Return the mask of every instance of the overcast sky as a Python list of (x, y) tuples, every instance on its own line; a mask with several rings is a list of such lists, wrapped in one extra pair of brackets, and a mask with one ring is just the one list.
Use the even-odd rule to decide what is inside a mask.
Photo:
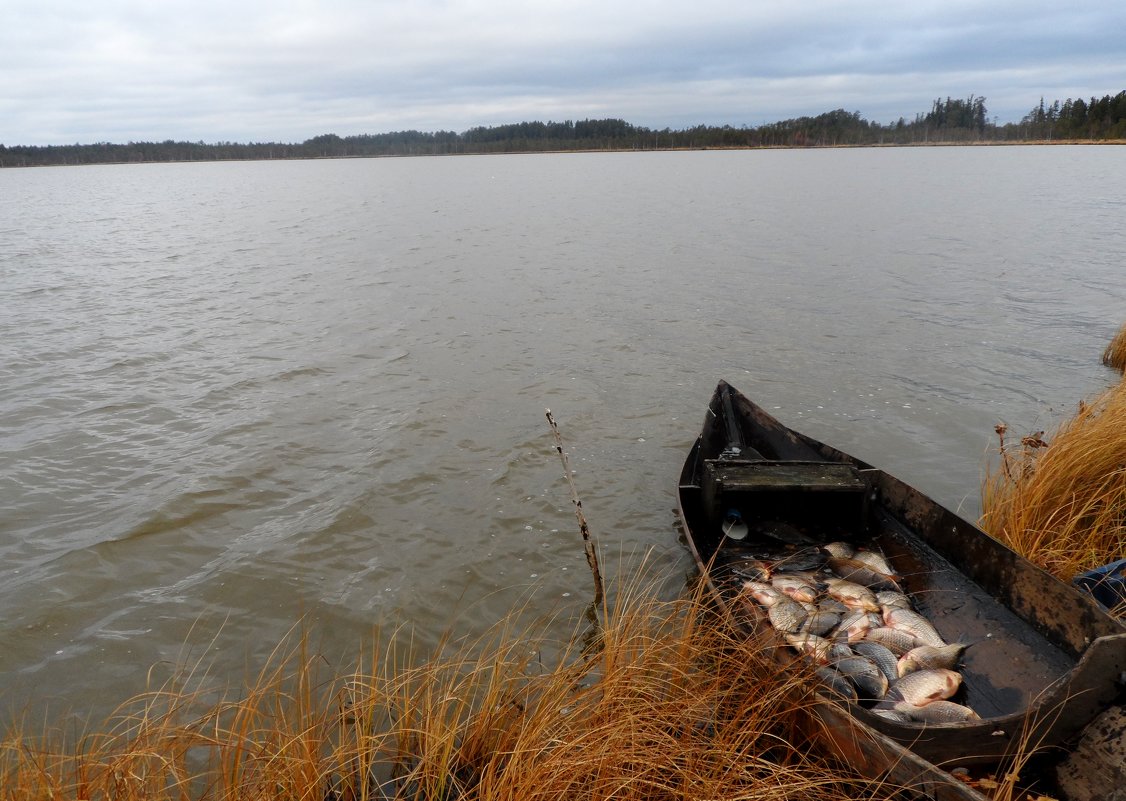
[(927, 111), (935, 97), (985, 96), (989, 117), (1015, 122), (1043, 97), (1048, 100), (1109, 95), (1126, 89), (1126, 1), (1024, 2), (1009, 0), (783, 0), (550, 0), (5, 0), (0, 28), (0, 145), (182, 140), (298, 142), (325, 132), (346, 135), (408, 129), (462, 131), (472, 126), (534, 120), (616, 117), (655, 128), (712, 124), (755, 125), (842, 108), (885, 123)]

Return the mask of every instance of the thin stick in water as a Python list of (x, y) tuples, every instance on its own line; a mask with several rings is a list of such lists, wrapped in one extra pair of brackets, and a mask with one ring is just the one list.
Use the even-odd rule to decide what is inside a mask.
[(597, 549), (592, 537), (582, 509), (582, 503), (577, 491), (559, 430), (551, 411), (547, 408), (546, 417), (553, 434), (556, 449), (560, 457), (569, 487), (584, 544), (586, 559), (594, 580), (594, 588), (595, 592), (593, 604), (596, 607), (601, 605), (603, 600), (603, 586), (597, 553)]

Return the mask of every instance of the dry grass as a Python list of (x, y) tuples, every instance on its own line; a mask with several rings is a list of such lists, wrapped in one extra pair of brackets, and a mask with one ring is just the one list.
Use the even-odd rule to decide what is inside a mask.
[[(386, 799), (534, 801), (541, 799), (831, 801), (898, 797), (894, 788), (869, 781), (811, 748), (810, 735), (818, 725), (805, 666), (782, 668), (760, 644), (697, 596), (661, 602), (639, 582), (606, 593), (596, 625), (566, 643), (549, 642), (533, 628), (518, 628), (519, 611), (479, 642), (444, 641), (433, 654), (417, 654), (406, 631), (384, 639), (351, 670), (339, 674), (309, 649), (307, 637), (295, 632), (278, 648), (261, 673), (236, 692), (219, 692), (200, 664), (187, 665), (169, 684), (128, 701), (105, 723), (87, 733), (23, 722), (0, 737), (0, 800), (225, 801), (360, 801)], [(983, 484), (984, 528), (1063, 578), (1120, 555), (1126, 511), (1126, 383), (1085, 405), (1053, 435), (1050, 446), (1037, 434), (1011, 446), (1001, 426), (1001, 463)], [(1018, 754), (994, 794), (997, 799), (1016, 798), (1017, 774), (1028, 756)]]
[(224, 799), (522, 799), (734, 799), (823, 801), (891, 794), (806, 751), (804, 735), (813, 719), (807, 711), (812, 699), (801, 676), (781, 669), (727, 622), (706, 611), (699, 598), (661, 603), (635, 587), (619, 593), (604, 613), (599, 641), (592, 647), (577, 638), (553, 667), (539, 663), (542, 649), (558, 648), (504, 622), (486, 642), (444, 644), (440, 652), (417, 664), (405, 633), (365, 658), (362, 666), (344, 677), (321, 677), (325, 664), (306, 650), (307, 639), (298, 635), (238, 697), (217, 697), (195, 671), (122, 707), (101, 733), (67, 737), (55, 729), (41, 735), (17, 726), (0, 742), (0, 783), (4, 799)]
[(1104, 351), (1102, 358), (1103, 363), (1112, 368), (1122, 372), (1126, 371), (1126, 325), (1123, 325), (1116, 334)]
[(1000, 463), (984, 478), (982, 490), (983, 513), (980, 523), (984, 530), (1064, 580), (1070, 580), (1078, 573), (1121, 557), (1126, 535), (1126, 383), (1111, 388), (1090, 402), (1081, 404), (1075, 417), (1063, 423), (1046, 443), (1042, 432), (1023, 438), (1018, 446), (1005, 441), (1005, 426), (997, 426), (1001, 441)]

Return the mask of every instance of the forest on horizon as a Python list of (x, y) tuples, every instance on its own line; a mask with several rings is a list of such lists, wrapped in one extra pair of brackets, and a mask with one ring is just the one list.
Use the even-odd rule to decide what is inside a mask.
[(0, 146), (0, 167), (158, 162), (330, 158), (603, 150), (648, 150), (730, 148), (783, 148), (900, 145), (1126, 140), (1126, 90), (1112, 96), (1040, 103), (1017, 123), (998, 124), (989, 121), (984, 97), (936, 99), (928, 112), (885, 125), (865, 119), (859, 113), (839, 109), (811, 117), (799, 117), (756, 127), (698, 126), (677, 130), (640, 127), (619, 119), (535, 122), (475, 127), (461, 133), (450, 131), (424, 132), (412, 130), (341, 137), (327, 133), (299, 143), (213, 143), (172, 141), (33, 146)]

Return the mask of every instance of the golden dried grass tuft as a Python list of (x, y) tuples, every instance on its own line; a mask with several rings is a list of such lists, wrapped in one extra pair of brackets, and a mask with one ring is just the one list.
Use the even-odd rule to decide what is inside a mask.
[(1126, 371), (1126, 323), (1118, 331), (1107, 346), (1102, 356), (1102, 362), (1106, 365), (1120, 372)]
[(983, 513), (980, 522), (984, 530), (1063, 580), (1070, 580), (1078, 573), (1121, 557), (1126, 535), (1126, 382), (1081, 405), (1073, 418), (1064, 422), (1046, 442), (1042, 432), (1022, 438), (1019, 445), (1007, 442), (1005, 425), (996, 427), (1001, 440), (999, 463), (984, 477), (982, 488)]
[[(68, 738), (57, 728), (38, 734), (17, 725), (0, 742), (0, 783), (9, 799), (224, 799), (512, 799), (739, 799), (827, 801), (892, 793), (806, 751), (813, 699), (801, 673), (781, 668), (731, 623), (707, 608), (699, 597), (662, 602), (636, 584), (619, 590), (604, 608), (596, 649), (576, 636), (570, 645), (551, 642), (506, 620), (484, 641), (445, 643), (425, 661), (415, 660), (408, 635), (401, 632), (343, 676), (322, 678), (326, 663), (308, 651), (308, 637), (294, 634), (256, 678), (236, 696), (216, 694), (205, 677), (190, 669), (163, 688), (130, 701), (98, 732)], [(542, 652), (562, 649), (565, 656), (549, 667), (541, 663)]]

